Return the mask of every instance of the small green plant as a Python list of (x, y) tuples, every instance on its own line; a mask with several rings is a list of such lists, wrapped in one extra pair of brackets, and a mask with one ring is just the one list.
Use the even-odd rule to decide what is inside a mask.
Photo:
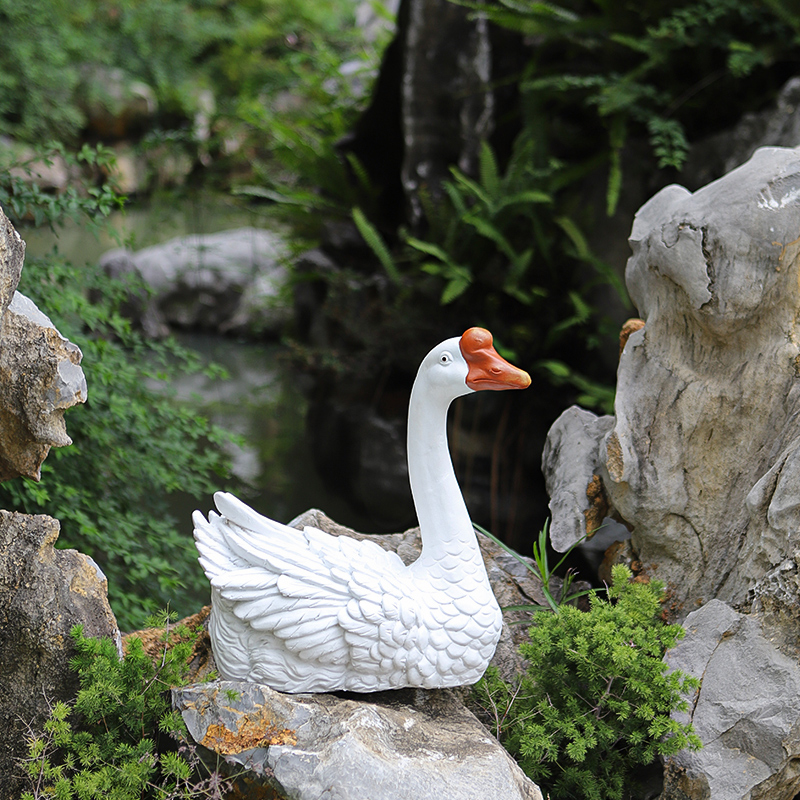
[(515, 685), (506, 684), (495, 670), (489, 670), (475, 689), (476, 700), (493, 721), (496, 734), (532, 779), (540, 783), (554, 800), (577, 798), (584, 800), (622, 800), (637, 767), (652, 763), (657, 757), (673, 754), (684, 748), (697, 749), (702, 745), (690, 724), (683, 724), (670, 717), (672, 711), (687, 709), (686, 694), (698, 686), (698, 680), (677, 670), (669, 671), (662, 656), (685, 634), (682, 626), (666, 624), (660, 619), (662, 584), (634, 582), (627, 566), (619, 565), (613, 569), (613, 582), (606, 600), (599, 593), (591, 595), (589, 612), (562, 603), (557, 612), (539, 611), (520, 651), (530, 666)]
[(112, 211), (121, 209), (125, 201), (108, 179), (97, 185), (91, 185), (89, 179), (75, 181), (57, 195), (40, 187), (36, 180), (36, 171), (43, 165), (51, 166), (56, 159), (61, 159), (67, 169), (80, 173), (108, 174), (115, 168), (115, 151), (101, 145), (93, 146), (85, 144), (76, 152), (72, 152), (56, 141), (21, 156), (12, 150), (0, 154), (0, 206), (12, 220), (30, 219), (36, 227), (46, 224), (53, 228), (68, 218), (79, 220), (95, 231)]
[(71, 665), (80, 678), (80, 689), (73, 705), (56, 702), (41, 734), (31, 735), (28, 755), (22, 765), (31, 785), (21, 800), (117, 800), (222, 798), (230, 779), (204, 768), (195, 750), (186, 740), (185, 728), (178, 712), (171, 710), (169, 688), (184, 685), (196, 633), (181, 625), (170, 630), (168, 614), (152, 621), (158, 627), (164, 627), (162, 658), (154, 660), (147, 654), (139, 637), (129, 637), (124, 658), (120, 658), (113, 640), (87, 638), (79, 625), (72, 632), (76, 653)]
[[(561, 606), (593, 593), (595, 589), (587, 589), (574, 592), (570, 591), (575, 575), (571, 570), (567, 570), (561, 581), (561, 586), (556, 595), (553, 580), (557, 571), (567, 559), (575, 548), (584, 542), (585, 536), (568, 549), (554, 566), (550, 568), (547, 545), (549, 522), (547, 520), (533, 545), (533, 564), (503, 542), (493, 534), (481, 526), (473, 523), (474, 527), (493, 541), (521, 563), (541, 580), (542, 590), (550, 610), (558, 612)], [(545, 608), (537, 605), (509, 606), (504, 610), (515, 610), (536, 611)]]

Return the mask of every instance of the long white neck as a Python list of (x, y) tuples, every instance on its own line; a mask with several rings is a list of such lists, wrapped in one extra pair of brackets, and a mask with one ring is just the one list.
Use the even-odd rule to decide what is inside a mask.
[(415, 565), (421, 568), (436, 562), (452, 560), (454, 556), (461, 562), (480, 556), (475, 534), (453, 468), (447, 440), (447, 415), (451, 398), (427, 391), (418, 378), (412, 390), (409, 409), (407, 444), (409, 476), (420, 528), (423, 547), (422, 555)]

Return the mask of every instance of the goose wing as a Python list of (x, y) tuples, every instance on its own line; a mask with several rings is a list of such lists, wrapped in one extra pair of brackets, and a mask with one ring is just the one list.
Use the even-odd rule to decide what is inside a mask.
[(214, 589), (230, 604), (236, 616), (256, 631), (265, 631), (282, 640), (284, 647), (305, 661), (334, 665), (355, 664), (360, 672), (378, 672), (398, 649), (405, 651), (408, 636), (416, 637), (422, 614), (413, 578), (398, 556), (369, 541), (358, 541), (345, 536), (333, 536), (309, 526), (300, 531), (261, 516), (232, 495), (218, 492), (214, 499), (220, 514), (211, 511), (207, 520), (198, 512), (194, 512), (195, 537), (202, 565)]

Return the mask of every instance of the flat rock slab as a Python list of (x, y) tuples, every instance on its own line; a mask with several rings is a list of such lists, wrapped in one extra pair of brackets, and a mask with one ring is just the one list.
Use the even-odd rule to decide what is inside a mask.
[(427, 691), (406, 690), (372, 695), (282, 694), (262, 685), (220, 681), (173, 690), (173, 705), (180, 711), (193, 739), (207, 749), (225, 756), (229, 763), (242, 765), (290, 800), (462, 800), (469, 797), (509, 800), (542, 800), (542, 794), (451, 690)]

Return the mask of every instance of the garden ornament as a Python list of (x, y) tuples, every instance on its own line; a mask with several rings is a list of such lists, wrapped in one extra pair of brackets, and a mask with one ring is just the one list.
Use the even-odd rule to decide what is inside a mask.
[(213, 604), (208, 628), (219, 673), (228, 680), (259, 682), (283, 692), (318, 692), (338, 690), (367, 692), (405, 687), (440, 688), (474, 683), (481, 677), (494, 653), (501, 632), (502, 614), (492, 592), (474, 530), (456, 479), (448, 449), (446, 425), (448, 407), (455, 398), (478, 391), (529, 387), (531, 376), (502, 359), (493, 347), (491, 333), (478, 327), (434, 347), (421, 363), (411, 394), (408, 419), (408, 469), (423, 542), (421, 556), (409, 566), (374, 542), (327, 534), (310, 526), (298, 531), (260, 515), (229, 493), (214, 494), (218, 513), (192, 515), (200, 563), (211, 583)]

